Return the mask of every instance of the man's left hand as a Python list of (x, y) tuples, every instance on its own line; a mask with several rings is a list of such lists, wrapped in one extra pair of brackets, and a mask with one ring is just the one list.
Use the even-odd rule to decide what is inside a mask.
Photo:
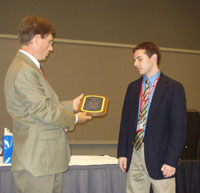
[(165, 164), (164, 163), (161, 169), (162, 172), (164, 177), (167, 178), (168, 178), (174, 175), (176, 171), (176, 168), (173, 167)]
[(73, 108), (76, 113), (79, 109), (80, 102), (84, 95), (84, 94), (79, 95), (81, 96), (76, 97), (73, 101)]

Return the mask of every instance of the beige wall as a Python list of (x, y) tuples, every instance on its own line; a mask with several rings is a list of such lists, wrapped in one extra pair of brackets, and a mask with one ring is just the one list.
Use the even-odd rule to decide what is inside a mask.
[[(74, 132), (68, 133), (72, 147), (72, 154), (106, 154), (115, 155), (122, 105), (126, 89), (129, 82), (138, 78), (138, 76), (132, 64), (132, 47), (128, 44), (136, 44), (142, 41), (153, 41), (164, 47), (193, 50), (194, 53), (180, 52), (175, 52), (170, 49), (162, 49), (163, 60), (160, 68), (168, 75), (184, 84), (187, 98), (187, 106), (190, 111), (192, 109), (200, 111), (200, 92), (198, 86), (200, 74), (200, 67), (199, 63), (200, 59), (200, 27), (199, 23), (200, 13), (199, 11), (200, 1), (169, 1), (151, 0), (147, 1), (129, 0), (71, 0), (57, 1), (53, 0), (43, 1), (39, 0), (29, 1), (25, 0), (15, 1), (6, 0), (1, 2), (0, 9), (0, 21), (1, 25), (0, 32), (0, 112), (0, 136), (2, 135), (4, 127), (12, 127), (11, 121), (5, 109), (5, 103), (3, 93), (3, 85), (5, 73), (19, 46), (16, 39), (2, 38), (2, 34), (7, 34), (16, 35), (19, 22), (26, 16), (33, 15), (44, 17), (53, 23), (57, 32), (57, 38), (62, 38), (72, 40), (79, 40), (96, 41), (93, 46), (89, 41), (89, 45), (80, 43), (79, 44), (59, 42), (55, 44), (55, 51), (49, 58), (44, 67), (51, 84), (62, 100), (67, 99), (71, 99), (83, 92), (86, 94), (99, 94), (107, 96), (110, 100), (109, 109), (107, 116), (103, 118), (94, 118), (91, 122), (86, 125), (77, 126)], [(104, 46), (108, 43), (120, 43), (129, 45), (117, 45), (117, 47)], [(102, 42), (103, 46), (99, 46)]]
[[(96, 94), (103, 95), (109, 98), (110, 102), (107, 116), (99, 118), (94, 118), (92, 121), (85, 125), (76, 126), (75, 131), (67, 133), (75, 149), (75, 144), (93, 144), (97, 143), (114, 145), (117, 141), (122, 107), (125, 93), (128, 83), (138, 78), (137, 73), (133, 66), (132, 55), (132, 48), (115, 47), (94, 45), (78, 44), (60, 42), (56, 42), (54, 46), (54, 52), (43, 65), (50, 83), (57, 93), (61, 100), (72, 99), (81, 93), (90, 94)], [(170, 51), (162, 51), (161, 70), (167, 75), (183, 83), (186, 92), (187, 102), (187, 107), (190, 111), (192, 109), (200, 111), (200, 101), (199, 103), (200, 93), (197, 84), (200, 80), (200, 64), (199, 66), (200, 57), (200, 53), (185, 53)], [(6, 112), (3, 91), (4, 77), (7, 69), (14, 56), (19, 46), (16, 39), (0, 38), (0, 56), (1, 60), (0, 67), (0, 107), (1, 111), (0, 120), (0, 135), (1, 135), (4, 127), (12, 128), (11, 120)]]

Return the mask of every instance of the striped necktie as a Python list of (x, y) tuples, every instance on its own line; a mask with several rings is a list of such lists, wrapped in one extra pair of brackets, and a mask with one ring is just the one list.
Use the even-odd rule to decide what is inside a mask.
[[(140, 110), (139, 119), (138, 119), (136, 135), (135, 139), (134, 144), (135, 149), (138, 150), (140, 148), (143, 141), (144, 132), (144, 128), (146, 123), (147, 117), (147, 110), (149, 101), (148, 97), (147, 99), (143, 105), (142, 108), (142, 110)], [(146, 80), (146, 84), (144, 93), (142, 99), (141, 103), (142, 102), (143, 102), (149, 90), (149, 80)]]

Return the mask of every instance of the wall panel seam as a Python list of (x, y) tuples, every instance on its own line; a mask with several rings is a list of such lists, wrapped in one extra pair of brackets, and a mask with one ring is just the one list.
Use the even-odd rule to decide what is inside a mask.
[[(55, 37), (54, 42), (63, 43), (73, 44), (86, 45), (102, 46), (107, 47), (127, 48), (133, 48), (137, 45), (128, 44), (114, 43), (102, 42), (90, 41), (80, 40), (66, 39), (56, 38)], [(164, 52), (176, 52), (181, 53), (196, 54), (200, 54), (200, 50), (181, 49), (176, 48), (172, 48), (160, 47), (160, 50)], [(5, 39), (18, 39), (17, 35), (4, 34), (0, 34), (0, 38)]]

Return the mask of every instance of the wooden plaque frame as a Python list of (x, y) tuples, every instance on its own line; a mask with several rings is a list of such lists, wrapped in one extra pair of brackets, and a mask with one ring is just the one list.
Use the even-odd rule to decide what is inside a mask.
[(80, 106), (80, 111), (82, 112), (86, 112), (87, 115), (92, 116), (102, 116), (106, 114), (108, 109), (108, 105), (109, 101), (108, 98), (107, 98), (103, 96), (95, 95), (86, 95), (82, 100)]

